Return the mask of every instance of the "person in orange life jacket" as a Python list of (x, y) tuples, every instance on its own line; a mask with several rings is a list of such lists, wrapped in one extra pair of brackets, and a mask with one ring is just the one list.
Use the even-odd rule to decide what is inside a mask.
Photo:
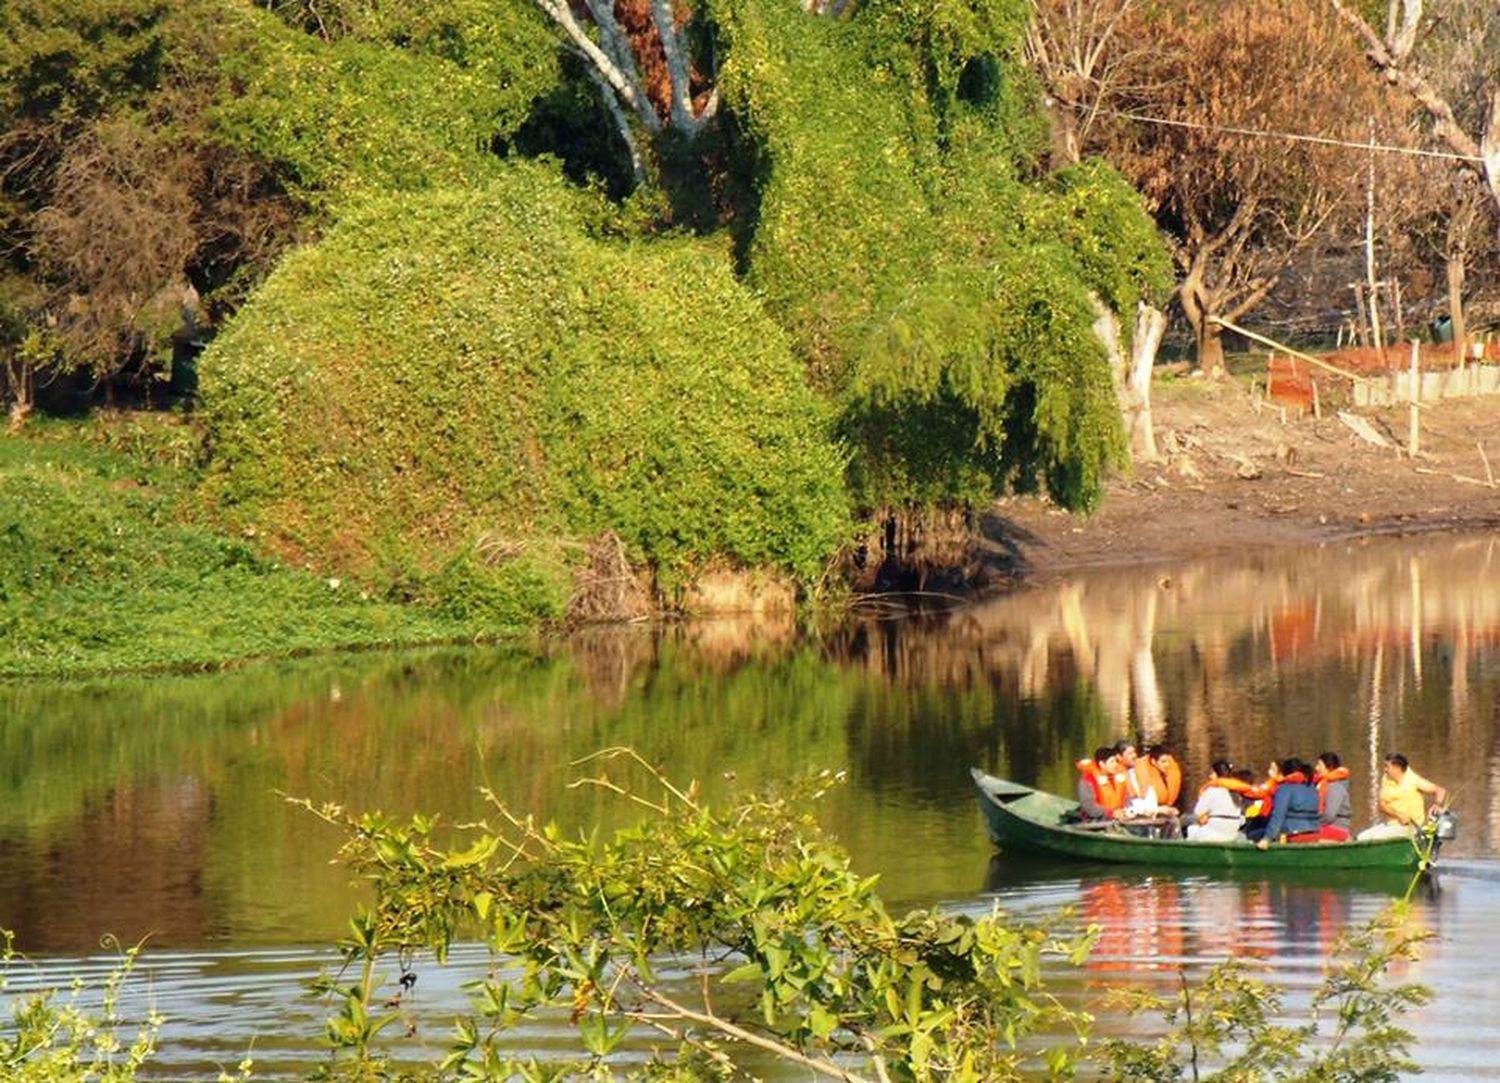
[(1268, 765), (1266, 779), (1254, 787), (1251, 804), (1246, 808), (1246, 818), (1243, 830), (1245, 837), (1251, 841), (1258, 841), (1266, 834), (1265, 830), (1271, 813), (1275, 792), (1281, 777), (1280, 765), (1274, 760)]
[(1312, 781), (1310, 768), (1293, 756), (1281, 762), (1270, 816), (1263, 835), (1257, 844), (1260, 849), (1267, 849), (1272, 841), (1314, 842), (1318, 840), (1321, 827), (1318, 792)]
[(1209, 779), (1203, 784), (1193, 811), (1184, 817), (1187, 838), (1198, 841), (1234, 841), (1238, 836), (1242, 816), (1244, 783), (1233, 777), (1231, 765), (1226, 761), (1218, 760), (1211, 766)]
[(1119, 768), (1118, 758), (1113, 748), (1104, 746), (1096, 750), (1092, 758), (1078, 761), (1080, 776), (1077, 788), (1079, 810), (1083, 820), (1090, 821), (1120, 818), (1123, 812), (1124, 796), (1114, 780)]
[(1115, 775), (1115, 780), (1123, 795), (1127, 810), (1142, 813), (1155, 810), (1156, 796), (1149, 785), (1144, 761), (1139, 757), (1137, 746), (1129, 740), (1121, 740), (1113, 747), (1120, 763)]
[(1147, 785), (1155, 792), (1159, 806), (1176, 806), (1181, 793), (1182, 781), (1182, 770), (1168, 746), (1158, 743), (1149, 748), (1145, 759), (1141, 763)]
[(1324, 839), (1332, 841), (1346, 841), (1351, 837), (1350, 826), (1352, 815), (1352, 804), (1349, 788), (1349, 770), (1341, 764), (1341, 758), (1334, 752), (1324, 752), (1318, 757), (1313, 770), (1315, 784), (1319, 794), (1321, 827), (1320, 836)]

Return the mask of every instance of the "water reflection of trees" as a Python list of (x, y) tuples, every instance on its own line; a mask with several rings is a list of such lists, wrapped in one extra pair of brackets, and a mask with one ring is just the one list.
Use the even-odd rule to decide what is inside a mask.
[(1500, 602), (1496, 535), (1478, 537), (1368, 540), (1303, 551), (1245, 555), (1163, 569), (1139, 568), (1082, 573), (944, 616), (922, 618), (920, 635), (903, 631), (898, 649), (849, 653), (857, 663), (907, 681), (918, 678), (1007, 689), (996, 722), (1005, 733), (1022, 724), (1030, 705), (1052, 702), (1068, 688), (1102, 712), (1104, 733), (1168, 739), (1178, 746), (1191, 776), (1202, 777), (1211, 759), (1224, 756), (1258, 768), (1271, 758), (1294, 753), (1310, 758), (1331, 747), (1350, 763), (1372, 816), (1379, 759), (1386, 750), (1399, 748), (1457, 792), (1460, 809), (1476, 824), (1500, 826), (1496, 733)]
[[(887, 872), (916, 850), (955, 884), (970, 883), (985, 850), (964, 774), (971, 762), (1061, 792), (1072, 787), (1072, 760), (1128, 731), (1171, 739), (1195, 780), (1215, 755), (1259, 766), (1272, 755), (1340, 750), (1351, 765), (1368, 816), (1379, 754), (1395, 746), (1453, 791), (1463, 824), (1460, 852), (1485, 852), (1500, 834), (1500, 600), (1494, 538), (1390, 540), (1177, 567), (1087, 573), (942, 615), (855, 623), (813, 640), (765, 623), (600, 629), (537, 651), (473, 649), (340, 657), (205, 676), (0, 686), (0, 845), (8, 855), (62, 852), (75, 870), (88, 852), (126, 845), (119, 822), (94, 813), (116, 794), (130, 794), (164, 848), (202, 856), (203, 928), (272, 927), (268, 906), (313, 929), (339, 928), (348, 905), (347, 885), (326, 869), (330, 850), (284, 805), (277, 791), (404, 813), (423, 809), (462, 819), (484, 814), (479, 788), (488, 784), (515, 806), (580, 830), (616, 822), (617, 804), (596, 790), (566, 790), (576, 758), (610, 745), (631, 744), (677, 779), (699, 779), (711, 800), (737, 787), (773, 785), (813, 768), (847, 768), (851, 783), (828, 801), (824, 819), (860, 858)], [(913, 863), (908, 887), (943, 891), (933, 867)]]

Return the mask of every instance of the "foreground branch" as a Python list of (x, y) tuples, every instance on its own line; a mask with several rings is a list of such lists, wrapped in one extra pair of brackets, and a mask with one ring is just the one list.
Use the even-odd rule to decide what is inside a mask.
[[(851, 1072), (830, 1061), (809, 1056), (791, 1046), (757, 1034), (714, 1014), (695, 1011), (652, 989), (642, 988), (638, 991), (643, 999), (667, 1010), (677, 1017), (715, 1030), (724, 1035), (768, 1051), (788, 1060), (802, 1065), (820, 1075), (847, 1083), (874, 1083), (864, 1077)], [(649, 1021), (653, 1018), (647, 1014), (626, 1012), (645, 1021)]]

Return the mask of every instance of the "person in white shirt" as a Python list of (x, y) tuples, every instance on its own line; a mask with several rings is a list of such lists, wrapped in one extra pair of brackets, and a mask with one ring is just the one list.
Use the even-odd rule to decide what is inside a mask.
[(1243, 781), (1236, 778), (1228, 761), (1219, 760), (1212, 765), (1209, 779), (1202, 788), (1193, 811), (1189, 815), (1186, 833), (1189, 840), (1227, 842), (1237, 840), (1243, 821), (1243, 804), (1234, 789), (1244, 785)]

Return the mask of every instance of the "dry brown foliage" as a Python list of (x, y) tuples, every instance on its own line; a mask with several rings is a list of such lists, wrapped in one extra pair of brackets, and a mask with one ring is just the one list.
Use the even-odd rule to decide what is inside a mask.
[[(1176, 246), (1182, 308), (1197, 333), (1200, 361), (1209, 370), (1223, 365), (1215, 315), (1237, 320), (1262, 302), (1294, 259), (1339, 230), (1350, 238), (1363, 209), (1370, 155), (1340, 142), (1410, 143), (1406, 103), (1399, 103), (1367, 68), (1347, 28), (1332, 14), (1296, 0), (1247, 5), (1229, 0), (1038, 0), (1041, 12), (1029, 49), (1077, 143), (1061, 151), (1104, 154), (1140, 190)], [(1376, 181), (1387, 191), (1399, 186), (1400, 160), (1383, 155)], [(1317, 137), (1328, 144), (1289, 137), (1296, 135)]]
[(193, 308), (198, 295), (223, 286), (242, 268), (263, 272), (296, 234), (296, 207), (277, 190), (262, 165), (175, 126), (128, 117), (97, 122), (68, 143), (53, 175), (51, 201), (32, 220), (31, 248), (35, 264), (51, 287), (51, 302), (70, 353), (99, 372), (107, 372), (136, 350), (159, 348), (178, 324), (181, 307)]
[(654, 611), (650, 591), (631, 566), (623, 541), (614, 532), (606, 531), (587, 546), (584, 564), (575, 573), (575, 587), (567, 606), (566, 617), (572, 623), (634, 620), (650, 616)]

